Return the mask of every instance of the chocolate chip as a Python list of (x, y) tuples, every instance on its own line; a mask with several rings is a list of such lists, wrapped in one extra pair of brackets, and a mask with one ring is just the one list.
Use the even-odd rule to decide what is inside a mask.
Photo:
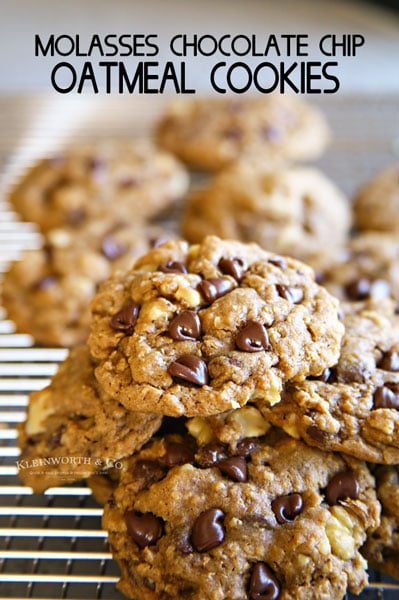
[(399, 352), (395, 350), (390, 350), (385, 352), (377, 366), (381, 369), (392, 372), (396, 372), (399, 371)]
[(327, 501), (330, 506), (336, 505), (340, 501), (348, 498), (353, 499), (357, 499), (359, 495), (360, 489), (359, 483), (352, 471), (346, 471), (335, 474), (327, 485), (326, 496)]
[(390, 408), (399, 409), (399, 393), (394, 393), (396, 392), (386, 386), (383, 386), (376, 388), (376, 389), (373, 395), (373, 409)]
[(254, 565), (252, 572), (250, 581), (249, 596), (250, 600), (277, 600), (280, 595), (280, 584), (272, 571), (264, 562), (259, 562)]
[(281, 284), (277, 284), (276, 287), (278, 292), (280, 296), (289, 301), (295, 304), (301, 302), (304, 296), (303, 289), (299, 287), (293, 286), (289, 286)]
[(127, 189), (136, 187), (139, 185), (140, 181), (139, 179), (128, 175), (125, 176), (119, 180), (119, 187), (123, 189)]
[(287, 523), (293, 521), (296, 516), (302, 511), (303, 505), (303, 500), (301, 495), (297, 493), (281, 496), (272, 501), (271, 505), (274, 513), (279, 524)]
[(220, 461), (216, 464), (220, 470), (234, 481), (239, 482), (246, 482), (248, 478), (248, 473), (247, 464), (245, 458), (238, 456), (234, 456)]
[(266, 329), (262, 324), (255, 321), (248, 321), (246, 325), (236, 334), (236, 345), (238, 349), (247, 352), (257, 352), (270, 349), (270, 346)]
[(274, 126), (265, 126), (260, 129), (261, 136), (268, 140), (272, 142), (277, 143), (281, 142), (281, 141), (284, 136), (283, 131), (280, 129)]
[(104, 171), (106, 166), (105, 160), (99, 157), (92, 157), (88, 159), (87, 164), (89, 170), (93, 172), (98, 173)]
[(345, 286), (345, 291), (347, 296), (352, 300), (361, 300), (369, 298), (371, 287), (371, 282), (366, 278), (360, 278), (351, 282)]
[(163, 525), (160, 519), (151, 513), (140, 514), (134, 511), (128, 511), (125, 515), (125, 521), (127, 528), (129, 534), (138, 546), (141, 548), (157, 544), (156, 543), (163, 533)]
[(151, 484), (162, 479), (164, 475), (164, 471), (160, 464), (156, 461), (150, 460), (141, 460), (136, 462), (133, 468), (132, 474), (135, 481), (142, 480), (141, 489), (147, 488)]
[(34, 289), (39, 290), (47, 290), (53, 288), (57, 283), (57, 278), (54, 276), (46, 276), (41, 279), (37, 282), (35, 283), (34, 288)]
[(329, 368), (325, 368), (320, 375), (314, 376), (309, 376), (308, 375), (307, 380), (314, 381), (321, 381), (325, 383), (330, 382), (331, 382), (334, 376), (334, 370)]
[(77, 209), (70, 209), (67, 214), (67, 220), (70, 224), (75, 225), (76, 225), (82, 222), (86, 216), (86, 214), (84, 210), (80, 208), (75, 208)]
[(223, 131), (222, 134), (225, 138), (227, 138), (231, 140), (237, 140), (241, 139), (242, 135), (242, 131), (240, 128), (236, 127), (232, 127)]
[(186, 423), (186, 417), (172, 417), (164, 416), (162, 420), (161, 426), (157, 432), (157, 436), (162, 437), (171, 434), (178, 434), (183, 436), (187, 434)]
[(140, 306), (130, 301), (122, 307), (123, 308), (110, 318), (110, 325), (114, 330), (123, 332), (127, 335), (132, 335), (138, 316)]
[(184, 355), (177, 360), (171, 363), (168, 368), (168, 372), (171, 376), (195, 384), (193, 385), (202, 386), (208, 384), (209, 378), (207, 365), (204, 360), (194, 355)]
[(329, 436), (327, 432), (320, 430), (317, 426), (313, 425), (311, 425), (306, 428), (306, 433), (314, 440), (319, 443), (326, 442)]
[(57, 429), (57, 430), (53, 432), (48, 436), (47, 440), (47, 444), (52, 450), (60, 445), (62, 436), (65, 430), (65, 426), (60, 425)]
[(288, 265), (287, 264), (286, 260), (282, 257), (277, 255), (268, 259), (268, 262), (282, 269), (286, 269)]
[(200, 338), (201, 334), (201, 323), (199, 317), (194, 311), (186, 310), (176, 316), (169, 325), (168, 332), (173, 339), (178, 340), (196, 340)]
[(158, 266), (157, 270), (164, 273), (174, 273), (187, 274), (187, 270), (185, 266), (182, 262), (176, 261), (167, 261), (169, 262), (162, 263)]
[(196, 461), (200, 467), (204, 468), (208, 468), (214, 466), (221, 461), (227, 458), (228, 455), (226, 447), (221, 444), (214, 443), (210, 443), (199, 448), (196, 455)]
[(194, 460), (194, 454), (189, 447), (181, 443), (175, 442), (168, 442), (166, 447), (165, 462), (168, 467), (172, 467), (188, 463), (192, 463)]
[(225, 536), (225, 532), (223, 522), (225, 515), (221, 509), (215, 508), (211, 508), (201, 513), (194, 523), (191, 534), (191, 542), (197, 552), (206, 552), (216, 547), (222, 543)]
[(259, 440), (256, 438), (249, 437), (242, 440), (238, 443), (236, 447), (236, 451), (237, 455), (247, 457), (253, 453), (259, 448), (260, 444)]
[(233, 289), (233, 283), (229, 279), (225, 278), (210, 278), (202, 281), (198, 284), (197, 288), (203, 296), (206, 302), (210, 304), (218, 298), (223, 296), (229, 292)]
[(127, 245), (121, 242), (119, 242), (111, 236), (107, 236), (102, 240), (101, 250), (104, 256), (110, 260), (114, 260), (125, 253), (127, 249)]
[(236, 257), (230, 258), (221, 258), (218, 265), (223, 274), (230, 275), (238, 282), (242, 280), (247, 267), (245, 263), (242, 258)]

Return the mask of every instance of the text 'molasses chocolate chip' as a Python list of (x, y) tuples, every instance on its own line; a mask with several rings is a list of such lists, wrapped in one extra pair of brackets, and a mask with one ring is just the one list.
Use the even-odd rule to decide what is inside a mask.
[(373, 395), (373, 408), (375, 409), (388, 408), (399, 409), (399, 393), (396, 393), (391, 389), (385, 385), (386, 386), (381, 386), (376, 389)]
[(196, 340), (200, 338), (201, 334), (201, 323), (199, 317), (194, 311), (188, 310), (182, 312), (172, 319), (168, 327), (168, 332), (173, 339), (178, 340)]
[(163, 531), (163, 524), (161, 520), (151, 513), (147, 513), (141, 514), (134, 511), (128, 511), (125, 515), (125, 522), (129, 534), (139, 547), (143, 548), (148, 546), (155, 545), (162, 535)]
[(168, 373), (173, 377), (193, 384), (199, 386), (207, 385), (209, 380), (208, 368), (206, 362), (202, 359), (194, 355), (187, 354), (182, 356), (177, 360), (171, 363), (168, 368)]
[(222, 297), (233, 289), (233, 283), (229, 279), (225, 278), (208, 278), (210, 279), (205, 279), (200, 282), (197, 287), (207, 303), (212, 303), (218, 298)]
[(187, 274), (187, 269), (185, 265), (181, 262), (177, 261), (168, 261), (164, 263), (159, 264), (157, 270), (164, 273), (166, 273)]
[(218, 546), (223, 542), (225, 535), (225, 531), (223, 523), (225, 515), (221, 509), (217, 508), (212, 508), (203, 512), (199, 515), (194, 523), (191, 534), (191, 542), (194, 548), (199, 552), (206, 552)]
[(138, 316), (139, 312), (140, 306), (131, 301), (123, 306), (116, 314), (111, 317), (110, 322), (111, 327), (115, 330), (124, 332), (127, 335), (132, 335)]
[(298, 514), (302, 511), (303, 505), (303, 500), (301, 494), (297, 493), (281, 496), (272, 501), (271, 505), (274, 513), (279, 524), (287, 523), (293, 521)]
[(229, 258), (221, 258), (218, 264), (220, 269), (225, 275), (229, 275), (234, 278), (237, 282), (241, 282), (247, 267), (243, 259), (239, 257), (233, 257)]
[(259, 562), (254, 565), (250, 579), (249, 596), (250, 600), (277, 600), (280, 595), (280, 585), (275, 575), (269, 567), (264, 562)]
[(352, 471), (346, 471), (335, 474), (327, 485), (326, 496), (327, 501), (330, 506), (336, 505), (339, 501), (347, 499), (357, 499), (359, 495), (360, 491), (359, 483), (355, 475)]
[(269, 349), (270, 345), (266, 329), (262, 324), (251, 320), (246, 323), (244, 327), (240, 329), (236, 336), (236, 345), (238, 349), (247, 352), (257, 352)]

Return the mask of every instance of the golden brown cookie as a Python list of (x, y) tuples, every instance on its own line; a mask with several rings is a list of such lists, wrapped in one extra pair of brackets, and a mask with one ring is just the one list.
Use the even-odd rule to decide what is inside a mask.
[(268, 404), (279, 402), (282, 383), (288, 380), (301, 380), (310, 375), (319, 376), (325, 368), (337, 361), (343, 328), (337, 316), (338, 302), (324, 289), (315, 283), (313, 271), (303, 263), (266, 252), (256, 245), (223, 240), (209, 236), (199, 245), (188, 246), (186, 242), (168, 242), (139, 259), (133, 270), (118, 273), (103, 284), (92, 303), (92, 330), (88, 341), (92, 354), (99, 362), (95, 375), (105, 390), (131, 410), (148, 411), (174, 416), (210, 415), (241, 406), (261, 398)]
[(395, 164), (379, 172), (358, 191), (354, 199), (354, 222), (358, 229), (363, 230), (372, 230), (399, 233), (399, 165)]

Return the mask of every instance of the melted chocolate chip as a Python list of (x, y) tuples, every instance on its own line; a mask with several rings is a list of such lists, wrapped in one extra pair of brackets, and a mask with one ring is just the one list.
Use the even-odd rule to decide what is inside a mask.
[(223, 296), (229, 292), (234, 288), (233, 283), (229, 279), (225, 278), (210, 278), (202, 281), (198, 284), (197, 288), (203, 296), (206, 302), (210, 304), (218, 298)]
[(347, 296), (352, 300), (361, 300), (369, 298), (371, 287), (371, 282), (366, 278), (360, 278), (353, 281), (346, 285), (345, 290)]
[(335, 474), (327, 485), (326, 496), (327, 501), (330, 506), (336, 505), (339, 501), (349, 499), (357, 499), (359, 495), (360, 489), (359, 483), (352, 471), (345, 471)]
[(88, 169), (93, 172), (98, 173), (102, 172), (105, 170), (106, 166), (106, 162), (102, 158), (98, 157), (92, 157), (88, 159), (87, 164)]
[(236, 451), (237, 455), (247, 457), (253, 453), (259, 448), (260, 444), (258, 439), (250, 437), (244, 439), (238, 443), (236, 447)]
[(59, 426), (56, 431), (53, 432), (48, 436), (47, 440), (47, 444), (49, 448), (53, 449), (59, 446), (61, 442), (62, 435), (65, 430), (65, 426)]
[(184, 444), (176, 442), (168, 442), (166, 448), (165, 461), (167, 466), (171, 468), (175, 466), (194, 462), (194, 454), (188, 446)]
[(41, 279), (37, 282), (35, 283), (34, 288), (36, 290), (47, 290), (53, 288), (57, 283), (57, 278), (54, 276), (46, 276)]
[(67, 221), (72, 225), (76, 225), (80, 223), (85, 219), (86, 215), (85, 211), (81, 208), (76, 208), (74, 209), (70, 209), (67, 214)]
[(288, 265), (287, 264), (286, 260), (282, 257), (277, 255), (268, 259), (268, 262), (282, 269), (286, 269)]
[(395, 391), (386, 386), (383, 386), (376, 388), (373, 397), (373, 409), (390, 408), (399, 409), (399, 393), (395, 393)]
[(178, 340), (196, 340), (200, 338), (201, 334), (201, 323), (199, 317), (194, 311), (186, 310), (176, 316), (169, 325), (168, 332), (173, 339)]
[(278, 292), (280, 296), (289, 301), (295, 304), (301, 302), (304, 296), (303, 289), (299, 287), (294, 286), (290, 286), (278, 284), (276, 286)]
[(248, 470), (245, 458), (238, 456), (235, 456), (222, 460), (217, 463), (218, 468), (227, 476), (234, 481), (239, 482), (246, 482), (248, 478)]
[(270, 349), (270, 346), (266, 329), (262, 324), (254, 321), (248, 321), (246, 325), (236, 334), (236, 345), (238, 349), (247, 352), (257, 352)]
[(162, 424), (160, 428), (157, 432), (157, 436), (162, 437), (171, 434), (178, 434), (183, 436), (187, 434), (186, 423), (186, 417), (172, 417), (164, 416), (162, 420)]
[(140, 460), (135, 463), (132, 474), (135, 481), (142, 480), (141, 489), (149, 487), (153, 483), (162, 479), (164, 475), (164, 471), (161, 466), (157, 461), (149, 460)]
[(221, 258), (218, 265), (223, 274), (232, 276), (237, 282), (241, 282), (247, 267), (245, 263), (242, 258), (236, 257), (230, 258)]
[(325, 368), (320, 375), (316, 376), (309, 376), (308, 375), (307, 380), (313, 381), (321, 381), (325, 383), (330, 382), (331, 382), (334, 377), (334, 370), (329, 368)]
[(313, 425), (311, 425), (306, 428), (306, 432), (311, 438), (317, 442), (321, 443), (326, 441), (328, 439), (329, 435), (327, 432), (320, 430), (317, 426)]
[(381, 369), (392, 372), (396, 372), (399, 371), (399, 352), (395, 350), (390, 350), (385, 352), (377, 366)]
[(298, 514), (302, 511), (303, 505), (303, 500), (301, 495), (297, 493), (281, 496), (272, 501), (271, 505), (274, 513), (279, 524), (287, 523), (293, 521)]
[(157, 270), (161, 272), (166, 273), (187, 274), (187, 270), (185, 265), (181, 262), (177, 261), (167, 261), (169, 262), (162, 263), (158, 266)]
[(225, 515), (221, 509), (215, 508), (211, 508), (201, 513), (194, 523), (191, 534), (191, 541), (194, 548), (199, 552), (206, 552), (216, 547), (222, 543), (225, 536), (225, 532), (223, 522)]
[(133, 511), (128, 511), (125, 515), (125, 522), (129, 534), (138, 546), (141, 548), (157, 544), (156, 543), (163, 533), (163, 525), (160, 519), (151, 513), (140, 514)]
[(209, 380), (208, 367), (204, 360), (194, 355), (184, 355), (177, 360), (171, 363), (168, 368), (168, 372), (171, 376), (193, 384), (199, 386), (207, 385)]
[(277, 600), (280, 595), (280, 584), (272, 571), (264, 562), (259, 562), (254, 565), (252, 572), (250, 581), (249, 596), (250, 600)]
[(121, 242), (119, 242), (111, 236), (106, 236), (103, 240), (101, 247), (101, 250), (104, 256), (110, 260), (114, 260), (125, 253), (127, 249), (127, 245)]
[(127, 335), (132, 335), (138, 316), (140, 306), (130, 301), (122, 307), (123, 308), (110, 318), (110, 325), (114, 330), (123, 332)]
[(208, 468), (214, 466), (221, 461), (227, 458), (227, 448), (221, 444), (214, 443), (210, 443), (199, 448), (196, 455), (196, 461), (199, 466), (203, 468)]

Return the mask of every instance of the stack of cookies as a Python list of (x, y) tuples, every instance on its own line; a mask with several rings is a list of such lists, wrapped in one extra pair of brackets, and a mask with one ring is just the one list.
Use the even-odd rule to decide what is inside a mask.
[[(358, 594), (367, 582), (367, 561), (397, 577), (399, 503), (399, 316), (390, 280), (373, 275), (371, 257), (365, 260), (368, 270), (361, 272), (361, 294), (355, 294), (354, 270), (344, 279), (341, 257), (363, 236), (393, 234), (362, 234), (348, 242), (351, 219), (350, 205), (334, 185), (312, 168), (286, 166), (287, 159), (314, 158), (326, 141), (326, 131), (318, 116), (293, 98), (263, 100), (177, 103), (159, 124), (158, 139), (192, 166), (220, 171), (210, 181), (190, 194), (183, 209), (182, 226), (188, 242), (171, 240), (157, 245), (133, 262), (131, 255), (97, 279), (85, 301), (84, 317), (67, 318), (69, 332), (83, 322), (80, 337), (68, 338), (73, 348), (48, 387), (31, 395), (26, 420), (20, 428), (20, 478), (37, 492), (87, 477), (97, 499), (105, 504), (103, 524), (121, 571), (120, 589), (131, 599), (253, 600), (342, 599), (347, 590)], [(89, 256), (89, 230), (100, 231), (96, 244), (114, 249), (128, 244), (126, 204), (118, 199), (119, 224), (126, 233), (115, 241), (114, 230), (105, 230), (106, 216), (79, 218), (88, 246), (72, 241), (78, 265)], [(56, 260), (65, 270), (78, 270), (73, 260), (46, 244), (42, 251), (43, 263)], [(142, 236), (152, 227), (148, 216), (137, 222)], [(342, 289), (340, 304), (324, 284)], [(54, 276), (41, 267), (41, 281)], [(48, 240), (64, 235), (52, 228)], [(38, 293), (36, 280), (28, 285), (31, 293)], [(26, 302), (32, 315), (41, 308)], [(60, 290), (59, 295), (69, 303), (69, 294)], [(62, 312), (56, 325), (62, 330)], [(86, 271), (96, 276), (97, 266)]]

